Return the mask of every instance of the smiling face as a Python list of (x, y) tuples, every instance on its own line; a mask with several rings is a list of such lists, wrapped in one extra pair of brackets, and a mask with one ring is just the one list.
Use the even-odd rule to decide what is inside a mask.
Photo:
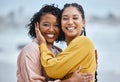
[(54, 15), (50, 14), (46, 14), (45, 16), (44, 14), (41, 18), (40, 23), (40, 30), (45, 39), (46, 39), (47, 43), (52, 43), (53, 45), (53, 43), (58, 37), (60, 29), (59, 28), (57, 23), (57, 19)]
[(85, 21), (86, 20), (82, 19), (82, 15), (81, 12), (78, 11), (75, 7), (71, 6), (70, 6), (66, 8), (65, 9), (62, 14), (61, 25), (62, 23), (62, 29), (65, 34), (66, 39), (69, 38), (73, 39), (74, 38), (77, 36), (80, 36), (82, 28), (83, 27), (85, 26)]

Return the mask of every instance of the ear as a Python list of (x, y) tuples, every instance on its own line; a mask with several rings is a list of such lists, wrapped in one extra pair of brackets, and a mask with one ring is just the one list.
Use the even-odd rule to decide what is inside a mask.
[(85, 27), (86, 21), (85, 19), (82, 20), (83, 23), (83, 27)]

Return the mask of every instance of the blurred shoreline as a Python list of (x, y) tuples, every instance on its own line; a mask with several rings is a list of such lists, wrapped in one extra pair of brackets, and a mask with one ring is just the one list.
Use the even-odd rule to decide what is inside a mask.
[[(5, 16), (1, 15), (0, 16), (0, 31), (6, 29), (5, 27), (14, 28), (18, 28), (25, 27), (25, 25), (29, 23), (30, 19), (30, 17), (28, 16), (26, 16), (22, 14), (16, 14), (16, 13), (11, 11), (8, 15)], [(109, 13), (105, 16), (101, 16), (95, 15), (96, 14), (86, 16), (87, 23), (90, 23), (95, 24), (93, 23), (97, 24), (108, 25), (113, 25), (111, 26), (116, 25), (114, 26), (119, 25), (120, 25), (120, 15), (117, 15), (113, 13)]]

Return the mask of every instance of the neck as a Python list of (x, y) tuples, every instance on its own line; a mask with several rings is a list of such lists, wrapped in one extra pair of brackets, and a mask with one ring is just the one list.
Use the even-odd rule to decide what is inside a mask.
[(50, 49), (53, 48), (53, 43), (47, 43), (47, 47)]
[(55, 57), (56, 53), (54, 51), (54, 47), (53, 43), (47, 43), (47, 45), (48, 49), (52, 52), (54, 57)]
[(53, 43), (47, 43), (47, 46), (50, 51), (53, 52), (53, 47), (54, 49)]
[(72, 40), (78, 36), (74, 37), (66, 37), (65, 36), (67, 45), (69, 45)]
[(74, 38), (72, 38), (66, 37), (66, 42), (68, 46), (69, 44)]

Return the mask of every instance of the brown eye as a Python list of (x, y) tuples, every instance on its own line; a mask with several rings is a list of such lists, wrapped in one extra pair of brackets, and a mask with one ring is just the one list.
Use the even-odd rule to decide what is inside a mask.
[(47, 23), (44, 23), (43, 25), (44, 27), (48, 27), (51, 26)]
[(75, 20), (76, 20), (79, 18), (77, 17), (72, 18)]
[(68, 20), (68, 18), (62, 18), (62, 20)]

